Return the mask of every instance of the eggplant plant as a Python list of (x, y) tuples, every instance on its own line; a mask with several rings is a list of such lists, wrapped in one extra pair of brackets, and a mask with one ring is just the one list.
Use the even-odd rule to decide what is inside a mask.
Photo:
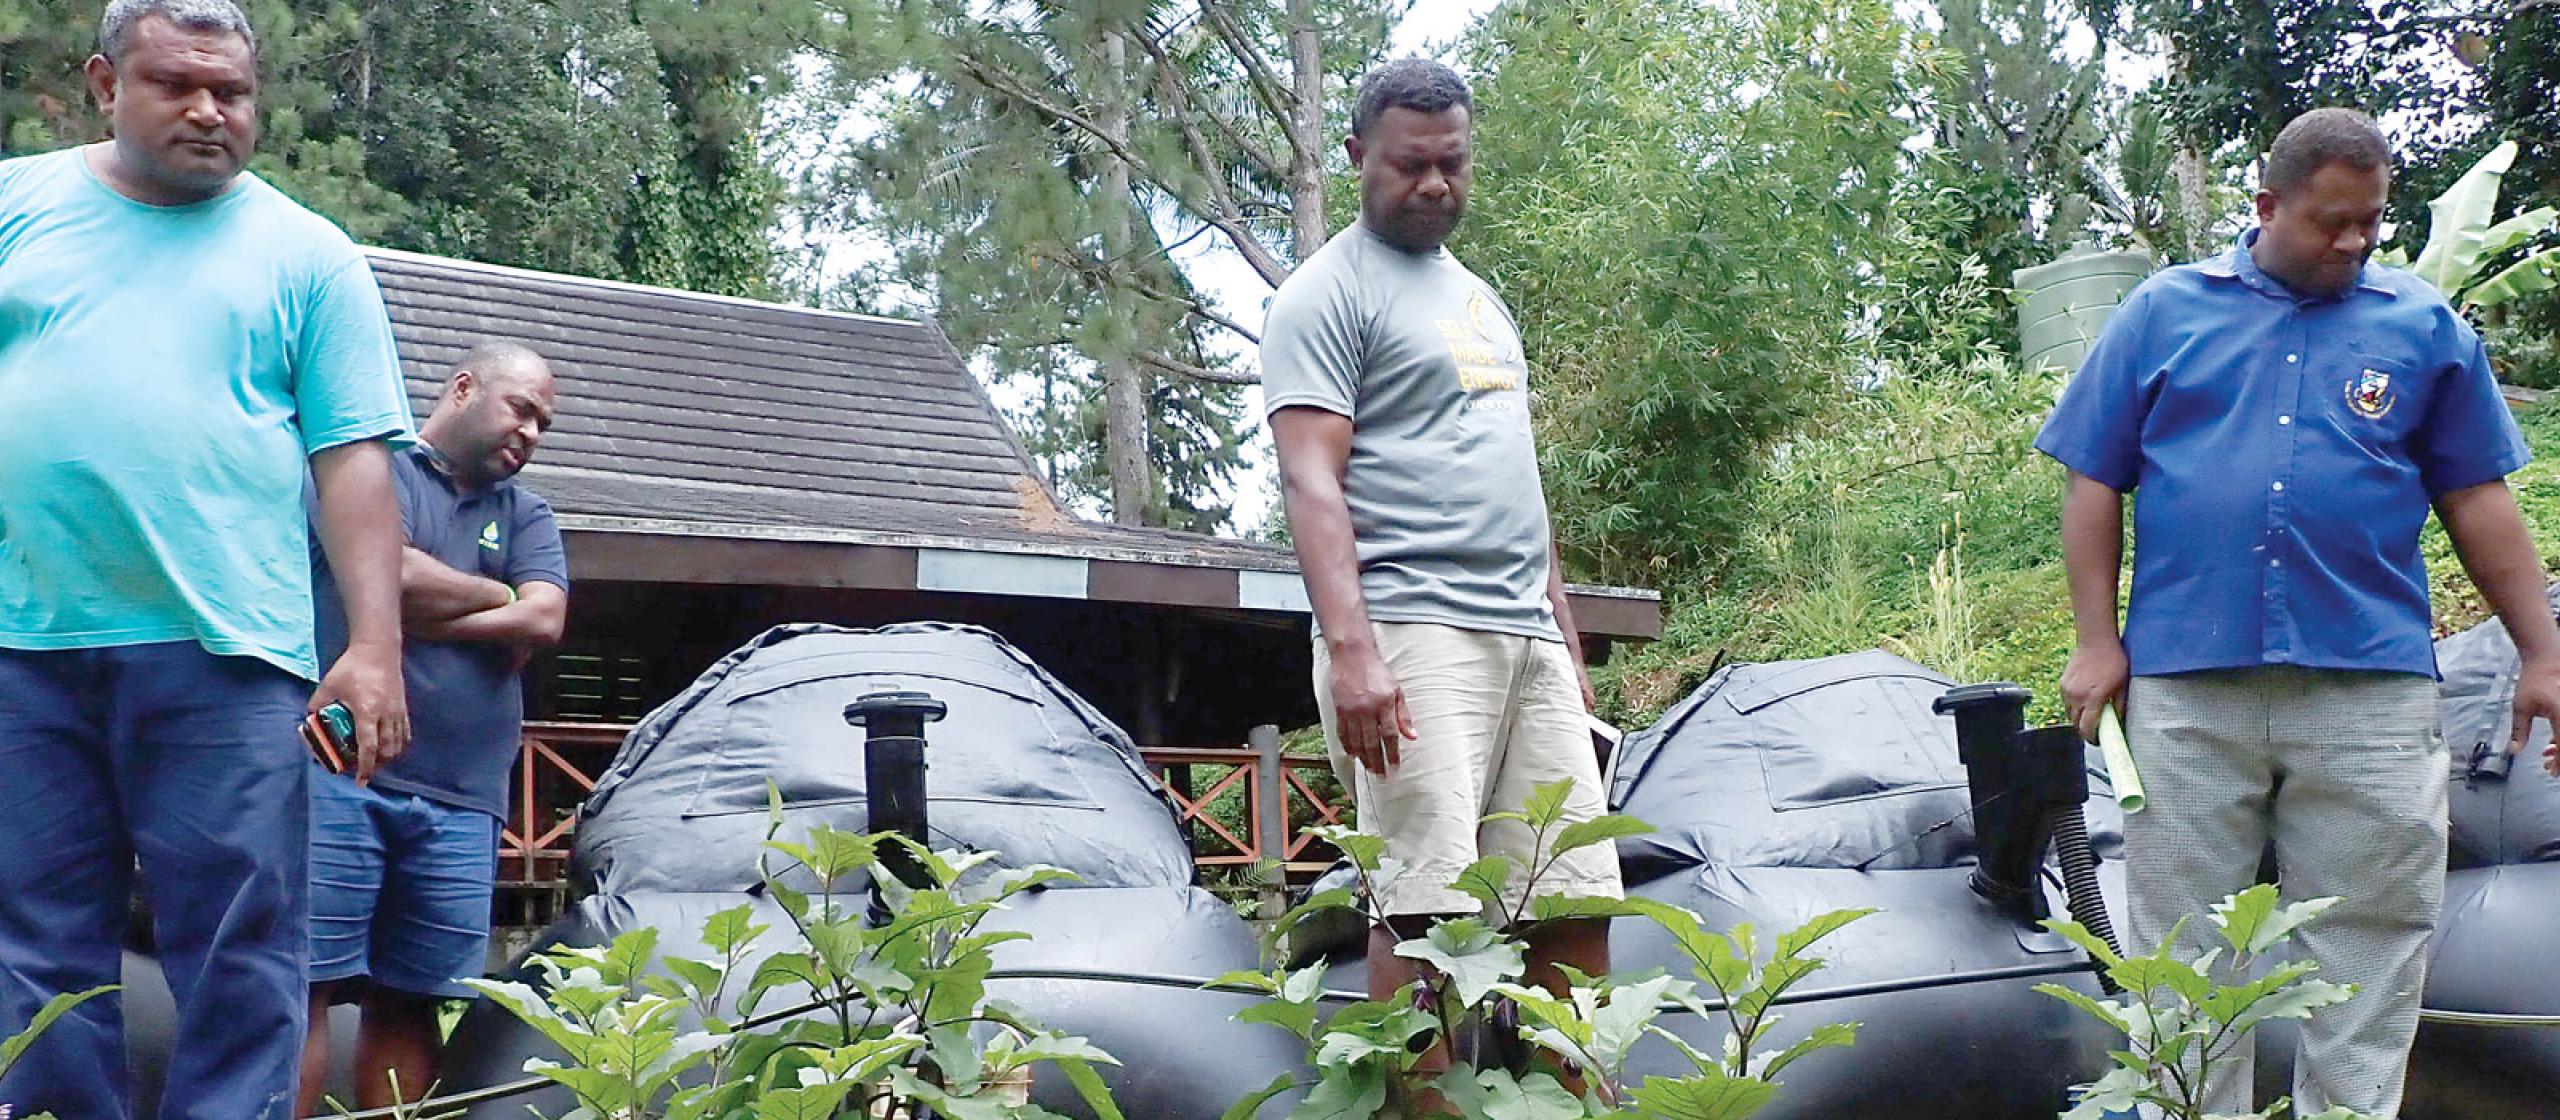
[[(1872, 910), (1832, 911), (1774, 939), (1765, 958), (1749, 924), (1712, 932), (1689, 910), (1644, 898), (1599, 899), (1539, 893), (1538, 887), (1562, 853), (1650, 830), (1638, 820), (1614, 814), (1575, 824), (1562, 821), (1570, 783), (1538, 787), (1521, 811), (1486, 818), (1518, 821), (1533, 832), (1547, 855), (1530, 866), (1503, 855), (1486, 856), (1463, 871), (1453, 886), (1483, 905), (1484, 914), (1445, 918), (1394, 951), (1430, 966), (1424, 977), (1385, 1000), (1362, 1000), (1324, 1014), (1323, 963), (1230, 973), (1214, 983), (1257, 991), (1268, 997), (1238, 1018), (1286, 1029), (1306, 1044), (1312, 1076), (1284, 1074), (1234, 1104), (1225, 1120), (1253, 1120), (1291, 1090), (1305, 1090), (1284, 1120), (1397, 1120), (1442, 1115), (1442, 1104), (1463, 1116), (1488, 1120), (1587, 1120), (1605, 1116), (1662, 1120), (1744, 1120), (1775, 1099), (1780, 1072), (1805, 1054), (1854, 1042), (1857, 1023), (1823, 1024), (1790, 1046), (1770, 1051), (1761, 1045), (1779, 1022), (1779, 997), (1824, 966), (1811, 952), (1817, 943)], [(1688, 959), (1692, 976), (1566, 973), (1565, 992), (1527, 986), (1524, 933), (1546, 923), (1592, 918), (1645, 919), (1664, 925)], [(1271, 932), (1276, 945), (1310, 917), (1345, 908), (1377, 913), (1376, 897), (1401, 870), (1376, 836), (1335, 827), (1322, 831), (1355, 868), (1357, 885), (1316, 892), (1282, 918)], [(1687, 1074), (1630, 1081), (1626, 1064), (1635, 1047), (1650, 1037), (1668, 1044), (1691, 1066)], [(1684, 1012), (1728, 1031), (1719, 1048), (1702, 1050), (1657, 1022), (1666, 1012)], [(1447, 1044), (1451, 1060), (1445, 1071), (1426, 1070), (1422, 1056)], [(1490, 1046), (1459, 1045), (1473, 1035), (1489, 1036)]]

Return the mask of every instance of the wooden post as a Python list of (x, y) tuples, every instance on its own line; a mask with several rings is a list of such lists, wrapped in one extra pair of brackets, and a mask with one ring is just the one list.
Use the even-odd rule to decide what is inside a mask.
[(1278, 727), (1267, 724), (1254, 726), (1248, 734), (1248, 744), (1255, 754), (1253, 784), (1253, 829), (1259, 861), (1255, 872), (1261, 885), (1262, 915), (1266, 920), (1277, 920), (1286, 908), (1286, 865), (1290, 837), (1287, 810), (1287, 789)]

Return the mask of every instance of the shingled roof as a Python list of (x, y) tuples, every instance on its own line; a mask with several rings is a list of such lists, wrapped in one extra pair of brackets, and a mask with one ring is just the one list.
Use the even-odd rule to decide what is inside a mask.
[[(1050, 584), (1078, 579), (1123, 585), (1128, 599), (1304, 612), (1290, 552), (1267, 544), (1097, 522), (1064, 511), (981, 385), (934, 323), (782, 305), (376, 249), (368, 251), (388, 307), (413, 402), (423, 418), (444, 376), (473, 344), (493, 338), (524, 342), (553, 360), (565, 406), (524, 481), (551, 501), (575, 551), (580, 535), (779, 542), (925, 553), (923, 565), (963, 580), (971, 556), (1009, 556), (1139, 567), (1113, 575), (1046, 567)], [(1577, 594), (1633, 609), (1626, 622), (1585, 621), (1597, 634), (1648, 637), (1658, 632), (1658, 600), (1649, 592), (1577, 588)], [(1224, 592), (1192, 590), (1151, 600), (1147, 573), (1164, 567), (1223, 574)], [(1001, 577), (1009, 590), (1026, 578), (1016, 570)]]

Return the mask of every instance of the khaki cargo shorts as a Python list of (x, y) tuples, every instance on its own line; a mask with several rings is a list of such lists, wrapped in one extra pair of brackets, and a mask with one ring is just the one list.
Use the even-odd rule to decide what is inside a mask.
[[(1481, 822), (1487, 813), (1520, 810), (1535, 787), (1569, 777), (1574, 783), (1565, 813), (1566, 823), (1592, 819), (1606, 813), (1605, 792), (1573, 661), (1561, 642), (1426, 623), (1372, 623), (1380, 654), (1399, 683), (1419, 738), (1402, 744), (1400, 764), (1382, 777), (1359, 766), (1341, 748), (1329, 681), (1330, 657), (1321, 636), (1314, 642), (1314, 686), (1334, 770), (1353, 796), (1361, 828), (1384, 838), (1388, 855), (1406, 869), (1380, 893), (1386, 916), (1476, 913), (1482, 905), (1451, 887), (1461, 872), (1483, 855), (1506, 854), (1522, 865), (1512, 878), (1505, 910), (1517, 906), (1533, 859), (1534, 832), (1518, 821)], [(1618, 898), (1622, 890), (1614, 845), (1603, 843), (1567, 852), (1536, 883), (1537, 894)]]

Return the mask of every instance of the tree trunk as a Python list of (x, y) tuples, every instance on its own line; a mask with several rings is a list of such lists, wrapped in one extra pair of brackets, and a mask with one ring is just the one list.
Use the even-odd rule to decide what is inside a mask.
[(1299, 135), (1291, 168), (1291, 210), (1294, 262), (1302, 264), (1328, 240), (1324, 200), (1323, 153), (1326, 145), (1321, 56), (1321, 38), (1314, 11), (1314, 0), (1287, 0), (1296, 102), (1292, 120), (1284, 124)]
[[(1145, 376), (1125, 334), (1104, 353), (1095, 355), (1105, 382), (1106, 427), (1105, 453), (1111, 489), (1113, 521), (1126, 525), (1145, 525), (1152, 488), (1148, 451)], [(1105, 165), (1102, 190), (1106, 215), (1104, 244), (1111, 261), (1103, 282), (1116, 285), (1116, 274), (1134, 266), (1131, 258), (1136, 210), (1129, 166), (1124, 159), (1112, 154)], [(1106, 96), (1100, 123), (1114, 145), (1126, 145), (1129, 133), (1131, 81), (1128, 74), (1128, 44), (1125, 35), (1115, 30), (1105, 33), (1104, 52)], [(1120, 304), (1125, 294), (1113, 291), (1105, 306)]]
[(2172, 168), (2177, 190), (2174, 203), (2180, 212), (2176, 226), (2185, 260), (2196, 260), (2209, 253), (2212, 247), (2208, 243), (2212, 218), (2207, 166), (2204, 157), (2194, 143), (2182, 143), (2173, 160)]

